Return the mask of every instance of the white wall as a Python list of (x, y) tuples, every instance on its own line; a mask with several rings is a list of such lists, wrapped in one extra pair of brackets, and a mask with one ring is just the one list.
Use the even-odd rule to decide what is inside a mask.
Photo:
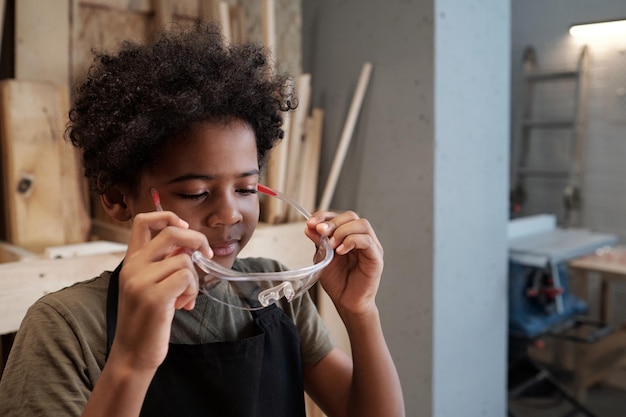
[(332, 206), (338, 209), (353, 209), (371, 220), (385, 248), (385, 272), (378, 299), (385, 332), (403, 383), (408, 416), (505, 416), (506, 398), (506, 241), (509, 110), (509, 5), (499, 0), (476, 1), (430, 0), (405, 1), (303, 0), (303, 70), (313, 74), (313, 104), (325, 110), (324, 142), (320, 176), (324, 184), (362, 63), (370, 60), (374, 66), (370, 85)]
[(473, 2), (452, 0), (437, 0), (435, 14), (435, 198), (434, 303), (435, 307), (434, 336), (434, 372), (436, 384), (433, 416), (505, 416), (506, 375), (507, 287), (505, 261), (507, 254), (506, 228), (508, 183), (505, 176), (508, 169), (509, 93), (510, 68), (507, 60), (510, 48), (510, 6), (502, 1)]

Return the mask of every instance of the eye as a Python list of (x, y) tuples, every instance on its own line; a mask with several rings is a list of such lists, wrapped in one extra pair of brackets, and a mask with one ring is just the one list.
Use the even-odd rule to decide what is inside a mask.
[(239, 189), (236, 191), (240, 194), (244, 195), (248, 195), (257, 194), (257, 189), (255, 188), (249, 189), (245, 188), (247, 189)]
[(178, 196), (183, 199), (188, 200), (198, 200), (206, 197), (210, 194), (207, 192), (201, 192), (203, 193), (194, 194), (190, 194), (178, 193)]

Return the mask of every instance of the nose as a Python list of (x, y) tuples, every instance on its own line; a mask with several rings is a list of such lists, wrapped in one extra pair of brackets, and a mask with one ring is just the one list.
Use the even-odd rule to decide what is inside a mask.
[(208, 219), (208, 225), (212, 227), (232, 225), (236, 224), (242, 221), (243, 217), (242, 213), (235, 196), (228, 193), (224, 193), (213, 200), (213, 204)]

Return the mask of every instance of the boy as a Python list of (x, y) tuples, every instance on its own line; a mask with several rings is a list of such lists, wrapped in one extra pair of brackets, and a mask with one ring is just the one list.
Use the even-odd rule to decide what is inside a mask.
[[(196, 250), (225, 267), (247, 272), (281, 271), (282, 265), (267, 259), (237, 259), (255, 229), (259, 216), (258, 173), (272, 146), (282, 137), (280, 113), (295, 106), (284, 75), (273, 73), (261, 47), (253, 45), (225, 45), (214, 25), (186, 30), (164, 32), (148, 45), (126, 43), (116, 55), (99, 55), (74, 100), (67, 133), (72, 143), (82, 151), (85, 174), (91, 179), (108, 214), (118, 221), (133, 221), (126, 257), (116, 270), (42, 298), (29, 311), (20, 328), (0, 385), (0, 416), (136, 416), (177, 415), (294, 417), (304, 415), (304, 389), (329, 416), (399, 416), (404, 414), (401, 386), (382, 333), (375, 297), (383, 269), (383, 250), (370, 224), (353, 213), (315, 212), (307, 222), (305, 234), (318, 245), (322, 235), (328, 235), (336, 257), (321, 273), (320, 281), (334, 302), (350, 336), (353, 359), (334, 346), (308, 295), (254, 312), (231, 308), (199, 293), (199, 276), (189, 254)], [(155, 211), (151, 190), (157, 189), (165, 211)]]

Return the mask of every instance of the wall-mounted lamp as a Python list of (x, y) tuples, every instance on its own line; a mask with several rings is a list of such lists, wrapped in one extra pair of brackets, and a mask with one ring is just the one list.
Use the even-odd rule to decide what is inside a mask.
[(621, 20), (615, 20), (572, 25), (569, 30), (570, 34), (575, 37), (603, 37), (619, 35), (626, 35), (626, 19)]

